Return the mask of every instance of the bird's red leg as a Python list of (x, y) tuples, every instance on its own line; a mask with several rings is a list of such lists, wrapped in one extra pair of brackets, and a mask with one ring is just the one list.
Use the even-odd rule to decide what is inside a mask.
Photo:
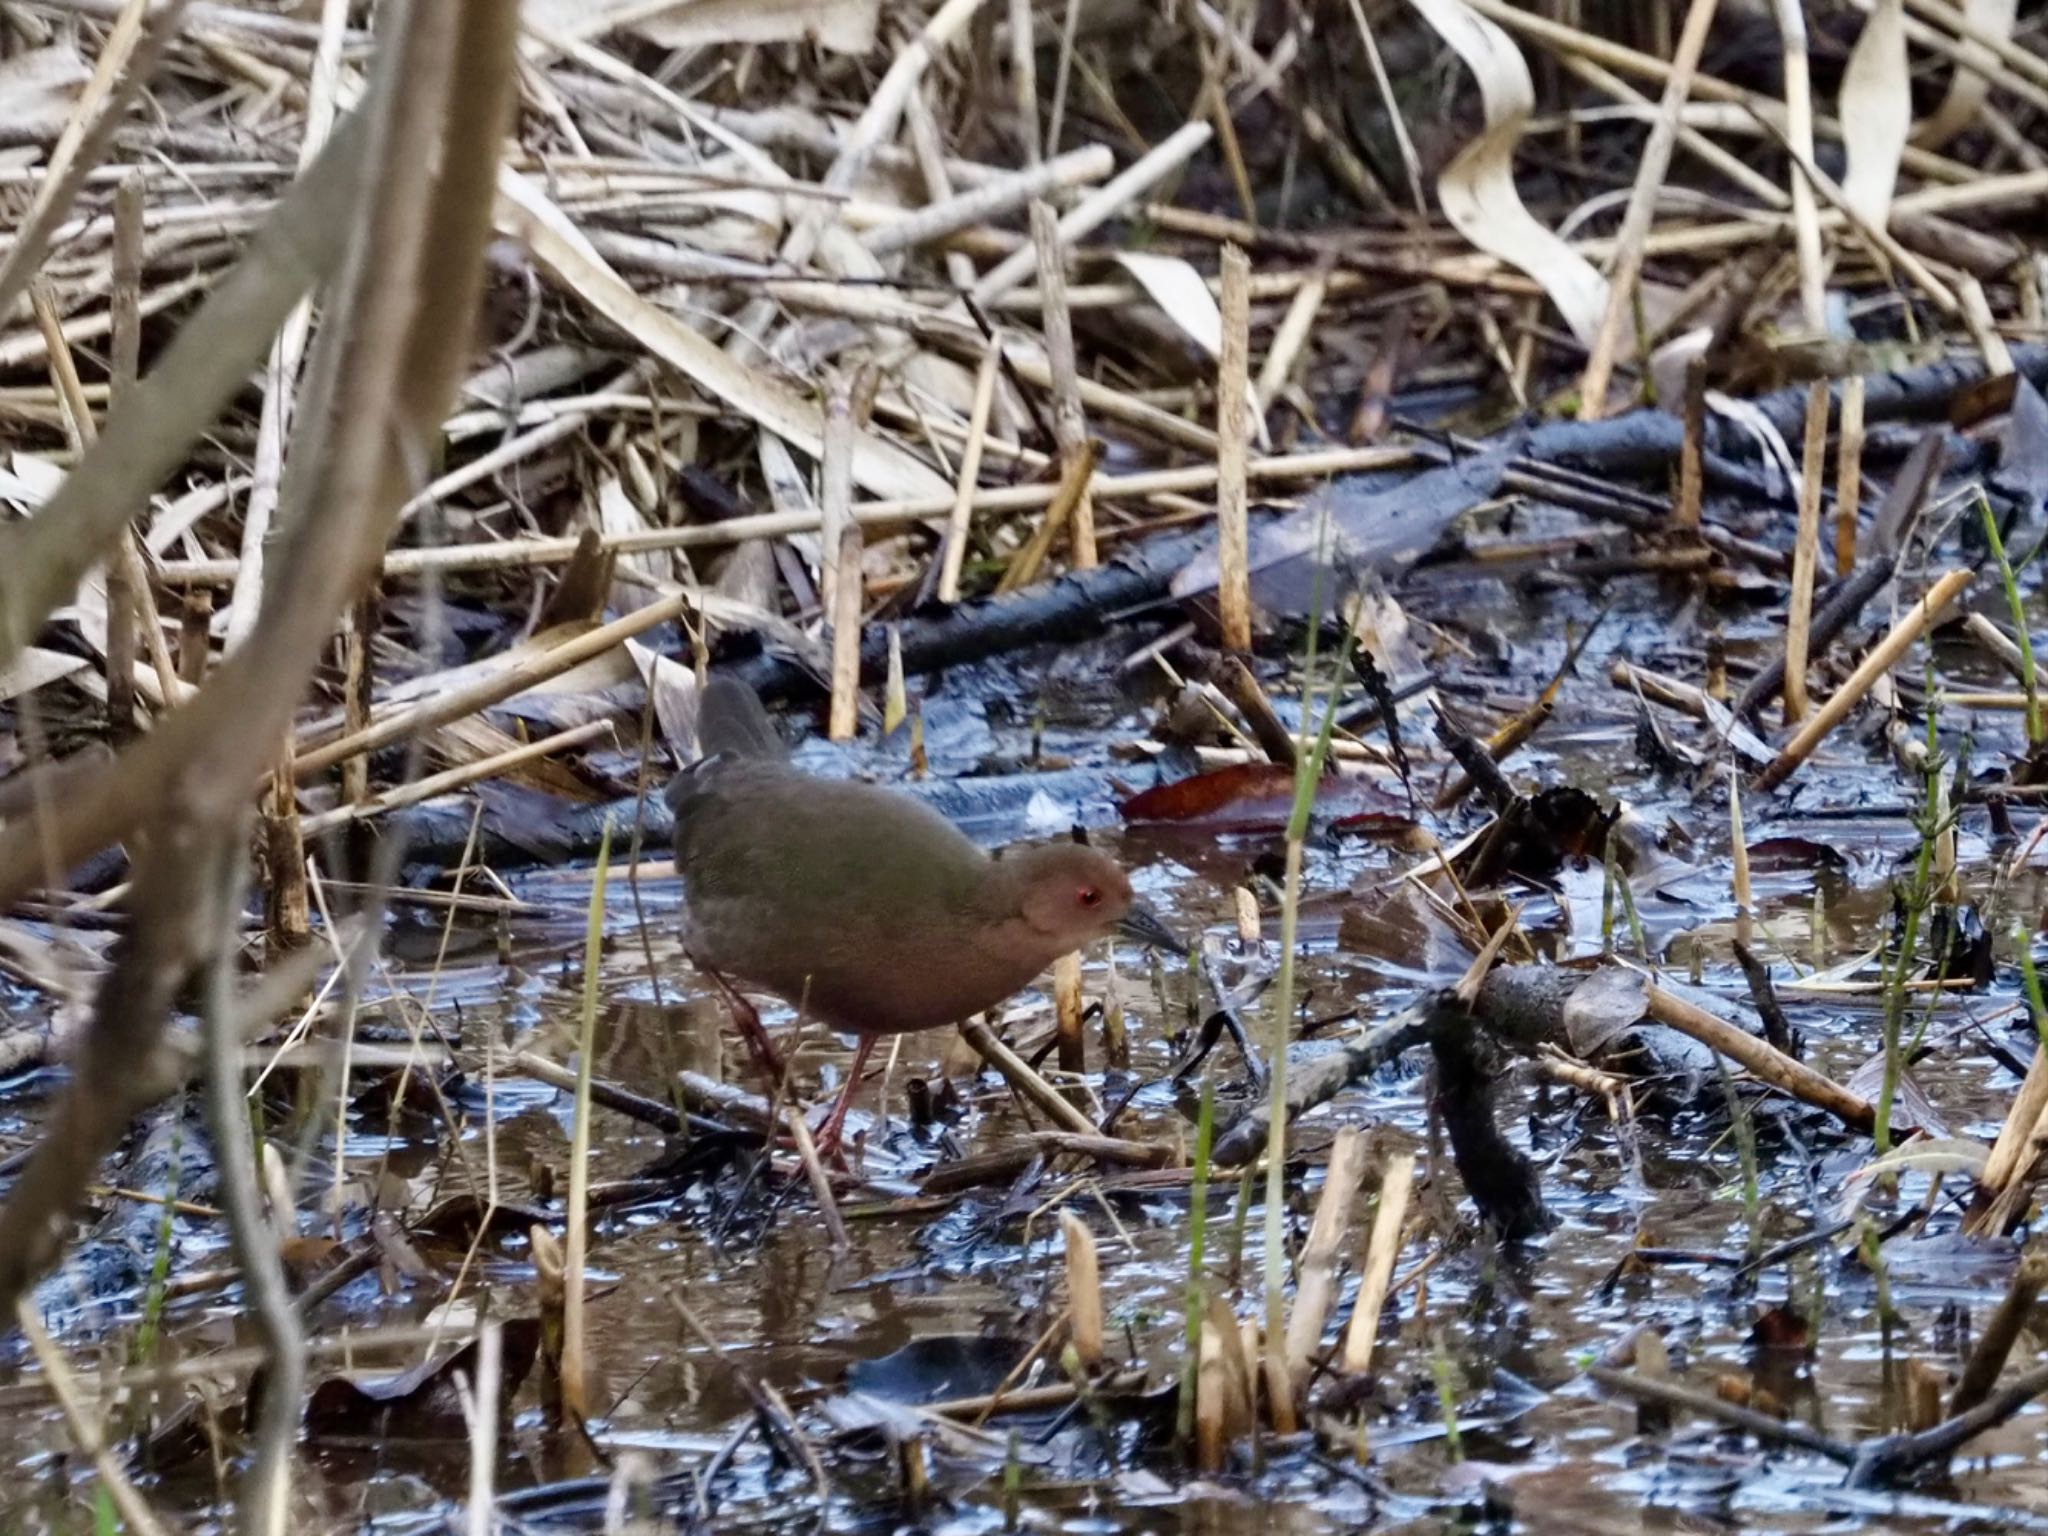
[(723, 995), (734, 1022), (738, 1027), (757, 1065), (775, 1082), (780, 1082), (786, 1069), (754, 1006), (745, 998), (718, 972), (706, 969), (703, 973), (712, 979)]
[(816, 1148), (821, 1158), (839, 1154), (844, 1122), (852, 1100), (859, 1088), (867, 1059), (875, 1043), (876, 1036), (861, 1034), (847, 1077), (831, 1111), (816, 1137)]

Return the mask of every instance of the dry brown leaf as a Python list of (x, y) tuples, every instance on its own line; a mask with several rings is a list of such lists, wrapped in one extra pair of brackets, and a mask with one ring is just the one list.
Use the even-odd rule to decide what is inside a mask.
[[(1576, 337), (1589, 347), (1599, 330), (1607, 302), (1608, 284), (1591, 263), (1528, 212), (1514, 184), (1512, 156), (1534, 104), (1533, 84), (1524, 58), (1503, 29), (1476, 14), (1461, 0), (1410, 0), (1414, 6), (1475, 74), (1484, 102), (1486, 128), (1448, 164), (1438, 178), (1438, 197), (1448, 220), (1475, 247), (1523, 271), (1544, 289)], [(1633, 351), (1632, 335), (1622, 337), (1621, 353)]]
[(1838, 94), (1841, 119), (1856, 126), (1846, 141), (1847, 168), (1841, 184), (1843, 199), (1853, 211), (1877, 229), (1887, 224), (1899, 166), (1911, 126), (1912, 109), (1902, 0), (1878, 0), (1853, 50)]
[[(720, 348), (635, 292), (597, 252), (569, 218), (529, 179), (508, 168), (500, 171), (496, 223), (501, 232), (524, 243), (539, 267), (647, 350), (731, 408), (816, 459), (823, 453), (823, 414), (819, 405), (725, 354)], [(950, 496), (951, 484), (904, 449), (865, 430), (854, 435), (852, 477), (866, 490), (885, 499)]]
[[(1916, 147), (1938, 150), (1973, 123), (1991, 88), (1986, 73), (1956, 66), (1952, 70), (1948, 91), (1935, 111), (1912, 130), (1911, 141)], [(2016, 24), (2017, 0), (1962, 0), (1965, 18), (1983, 32), (2010, 42)], [(1988, 71), (2000, 64), (1995, 51), (1966, 37), (1959, 40), (1963, 56)]]

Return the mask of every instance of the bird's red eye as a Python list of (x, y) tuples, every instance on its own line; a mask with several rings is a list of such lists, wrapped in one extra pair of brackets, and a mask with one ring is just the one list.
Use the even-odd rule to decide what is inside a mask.
[(1091, 887), (1083, 887), (1078, 894), (1079, 903), (1083, 906), (1092, 908), (1098, 905), (1102, 898), (1101, 893), (1098, 889)]

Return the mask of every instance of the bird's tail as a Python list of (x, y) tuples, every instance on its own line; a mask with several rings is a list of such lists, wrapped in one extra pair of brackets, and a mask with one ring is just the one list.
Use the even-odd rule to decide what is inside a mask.
[(701, 696), (698, 723), (699, 750), (703, 756), (780, 757), (785, 750), (766, 711), (752, 687), (728, 677), (716, 677), (709, 680)]
[(763, 705), (750, 687), (729, 677), (711, 678), (701, 693), (697, 715), (698, 761), (684, 765), (667, 786), (664, 797), (680, 821), (688, 801), (715, 759), (754, 758), (780, 758), (785, 750)]

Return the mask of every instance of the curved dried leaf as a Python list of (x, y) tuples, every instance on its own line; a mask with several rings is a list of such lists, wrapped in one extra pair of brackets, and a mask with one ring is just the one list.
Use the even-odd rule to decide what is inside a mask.
[(1848, 63), (1839, 94), (1841, 120), (1856, 126), (1846, 139), (1847, 169), (1840, 186), (1848, 207), (1874, 227), (1883, 228), (1887, 224), (1900, 161), (1911, 126), (1912, 111), (1902, 0), (1879, 0), (1859, 36)]
[[(1448, 164), (1438, 179), (1439, 200), (1448, 219), (1471, 244), (1521, 270), (1544, 289), (1576, 337), (1589, 347), (1600, 328), (1608, 297), (1608, 283), (1589, 261), (1527, 211), (1513, 182), (1512, 156), (1534, 104), (1533, 86), (1525, 60), (1504, 30), (1477, 15), (1461, 0), (1410, 0), (1413, 5), (1471, 69), (1481, 89), (1487, 128)], [(1625, 324), (1620, 351), (1633, 350), (1632, 327)]]
[[(1952, 72), (1948, 91), (1936, 110), (1912, 130), (1911, 140), (1919, 148), (1938, 150), (1973, 123), (1990, 89), (1987, 72), (1957, 66)], [(1963, 0), (1965, 17), (1981, 31), (2009, 41), (2014, 33), (2018, 0)], [(1960, 43), (1963, 56), (1987, 71), (1999, 65), (1997, 54), (1983, 45), (1964, 37)]]
[(1213, 359), (1221, 354), (1222, 322), (1218, 304), (1199, 272), (1183, 258), (1136, 252), (1120, 252), (1114, 258), (1176, 325)]

